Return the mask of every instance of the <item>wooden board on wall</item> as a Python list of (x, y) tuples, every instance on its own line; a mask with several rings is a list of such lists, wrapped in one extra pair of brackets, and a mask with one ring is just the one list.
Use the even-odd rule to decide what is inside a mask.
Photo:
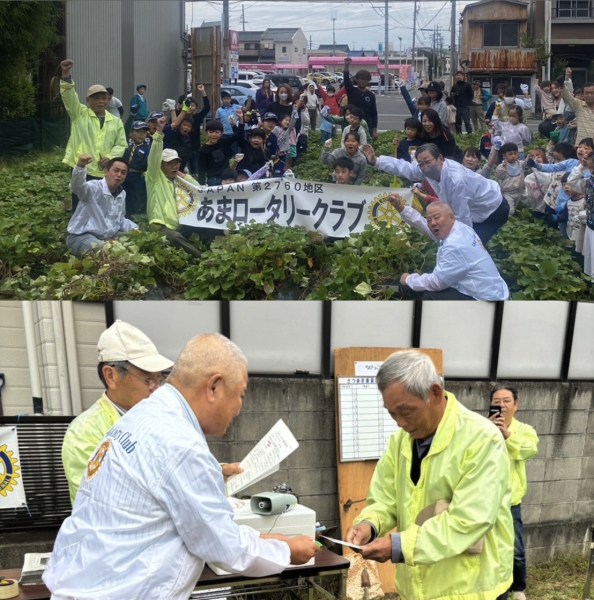
[[(377, 461), (373, 460), (350, 462), (340, 462), (340, 421), (338, 377), (355, 377), (355, 361), (383, 361), (394, 352), (401, 350), (411, 350), (403, 348), (340, 348), (334, 350), (335, 366), (335, 397), (336, 415), (337, 465), (340, 520), (343, 540), (348, 528), (366, 505), (366, 499), (372, 477)], [(395, 592), (395, 567), (392, 563), (378, 564), (383, 592)], [(441, 350), (435, 349), (417, 349), (430, 356), (439, 374), (443, 376), (443, 354)]]

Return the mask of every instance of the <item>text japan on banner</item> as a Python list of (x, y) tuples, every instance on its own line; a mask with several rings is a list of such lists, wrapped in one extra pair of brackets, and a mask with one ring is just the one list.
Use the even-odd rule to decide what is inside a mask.
[(401, 188), (385, 188), (362, 186), (349, 186), (326, 183), (318, 183), (292, 179), (268, 179), (216, 186), (194, 186), (189, 181), (178, 178), (175, 183), (179, 221), (181, 225), (225, 230), (229, 221), (239, 226), (255, 221), (259, 223), (273, 222), (283, 226), (302, 226), (311, 231), (317, 231), (329, 237), (344, 237), (364, 231), (365, 226), (370, 224), (377, 229), (382, 221), (389, 226), (398, 226), (401, 222), (400, 216), (387, 199), (389, 193), (398, 194), (406, 204), (413, 206), (413, 197), (410, 190)]
[(18, 445), (17, 431), (15, 427), (0, 427), (0, 509), (9, 508), (21, 508), (26, 506), (26, 500), (22, 477)]

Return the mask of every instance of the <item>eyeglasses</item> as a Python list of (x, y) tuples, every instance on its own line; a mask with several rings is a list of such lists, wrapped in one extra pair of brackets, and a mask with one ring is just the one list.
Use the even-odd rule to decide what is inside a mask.
[(167, 375), (163, 374), (155, 378), (145, 378), (134, 373), (130, 369), (130, 367), (120, 367), (121, 370), (141, 381), (150, 389), (151, 388), (155, 389), (162, 386), (165, 382), (167, 378)]

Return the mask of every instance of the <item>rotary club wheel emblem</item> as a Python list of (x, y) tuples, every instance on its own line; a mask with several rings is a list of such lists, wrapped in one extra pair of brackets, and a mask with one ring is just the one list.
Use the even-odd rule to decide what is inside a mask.
[(370, 205), (368, 213), (370, 224), (376, 229), (380, 228), (379, 222), (384, 222), (388, 228), (399, 225), (403, 222), (398, 212), (391, 204), (388, 200), (388, 193), (384, 193), (374, 198)]
[(13, 486), (19, 484), (17, 480), (20, 476), (18, 472), (20, 469), (17, 458), (13, 458), (14, 453), (7, 450), (7, 446), (5, 445), (0, 446), (0, 496), (6, 497), (8, 493), (13, 491)]
[(176, 189), (175, 196), (176, 194), (177, 212), (179, 217), (183, 217), (192, 213), (198, 203), (192, 191), (182, 184), (176, 184)]
[(88, 461), (87, 469), (86, 480), (91, 481), (97, 474), (104, 463), (107, 454), (110, 449), (111, 445), (111, 441), (104, 441), (98, 449), (93, 457)]

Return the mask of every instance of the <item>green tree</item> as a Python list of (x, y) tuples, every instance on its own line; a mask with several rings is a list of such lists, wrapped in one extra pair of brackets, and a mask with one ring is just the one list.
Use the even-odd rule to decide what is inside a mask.
[(547, 66), (549, 57), (552, 57), (552, 53), (547, 52), (547, 42), (545, 38), (534, 38), (529, 35), (527, 31), (522, 31), (520, 35), (521, 41), (521, 47), (527, 49), (536, 49), (537, 66), (539, 74), (542, 68)]
[(42, 1), (6, 1), (0, 3), (0, 41), (0, 114), (1, 118), (16, 118), (30, 116), (35, 113), (35, 86), (33, 82), (39, 59), (62, 40), (57, 31), (57, 25), (64, 9), (64, 2)]

